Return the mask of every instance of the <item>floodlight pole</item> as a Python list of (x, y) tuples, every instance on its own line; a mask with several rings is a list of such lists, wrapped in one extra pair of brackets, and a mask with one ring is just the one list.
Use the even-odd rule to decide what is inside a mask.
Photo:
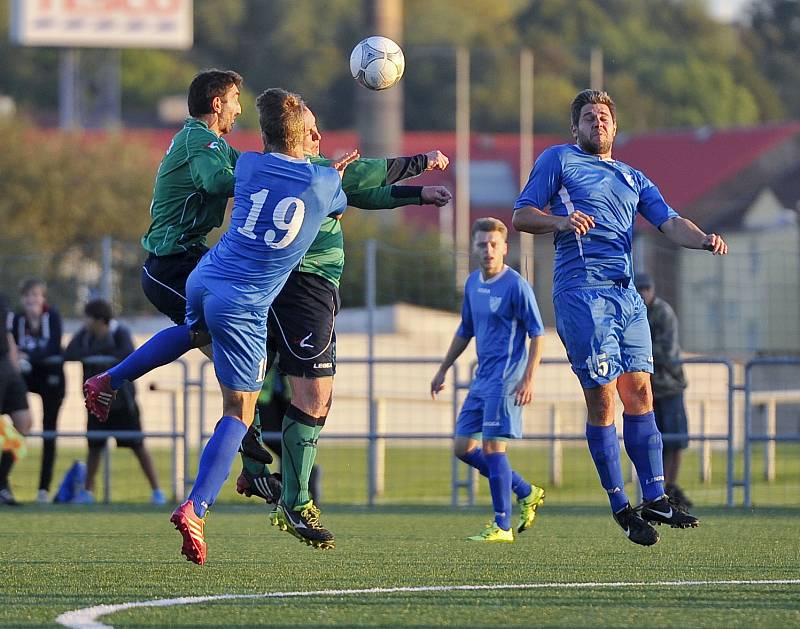
[(59, 51), (59, 125), (62, 130), (75, 130), (81, 127), (79, 93), (78, 85), (79, 79), (79, 67), (78, 50), (74, 48), (64, 48)]
[(604, 81), (604, 62), (603, 49), (598, 46), (591, 47), (590, 58), (590, 87), (594, 90), (602, 90)]
[(461, 290), (468, 274), (469, 268), (470, 210), (470, 54), (468, 49), (462, 46), (456, 49), (456, 157), (455, 241), (455, 281), (457, 290)]
[[(521, 48), (520, 53), (520, 135), (519, 172), (520, 190), (524, 187), (533, 166), (534, 144), (534, 52), (529, 48)], [(534, 267), (534, 235), (529, 233), (519, 232), (519, 272), (532, 286), (535, 280)]]

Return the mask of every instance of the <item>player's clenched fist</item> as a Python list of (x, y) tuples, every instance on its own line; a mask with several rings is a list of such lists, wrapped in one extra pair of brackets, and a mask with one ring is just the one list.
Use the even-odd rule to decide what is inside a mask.
[(576, 210), (564, 218), (561, 223), (560, 231), (571, 231), (580, 236), (586, 235), (591, 228), (595, 227), (595, 223), (593, 217), (582, 212)]
[(714, 255), (726, 255), (728, 252), (728, 246), (720, 235), (711, 233), (703, 239), (702, 248), (709, 251)]
[(446, 187), (442, 186), (424, 186), (420, 196), (423, 204), (432, 204), (441, 207), (447, 204), (452, 199), (452, 195)]
[(438, 150), (434, 150), (426, 153), (427, 159), (427, 170), (445, 170), (449, 164), (449, 158), (440, 151)]

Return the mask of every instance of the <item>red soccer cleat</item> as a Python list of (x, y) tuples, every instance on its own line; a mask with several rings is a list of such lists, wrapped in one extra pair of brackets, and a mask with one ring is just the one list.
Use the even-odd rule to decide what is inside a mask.
[(83, 387), (86, 408), (101, 421), (104, 422), (108, 419), (111, 404), (116, 395), (116, 391), (111, 386), (111, 378), (107, 371), (87, 379)]
[(192, 501), (188, 500), (183, 503), (171, 514), (170, 521), (181, 534), (183, 538), (181, 553), (189, 560), (199, 565), (205, 564), (207, 553), (207, 545), (204, 538), (204, 519), (198, 517), (195, 513)]

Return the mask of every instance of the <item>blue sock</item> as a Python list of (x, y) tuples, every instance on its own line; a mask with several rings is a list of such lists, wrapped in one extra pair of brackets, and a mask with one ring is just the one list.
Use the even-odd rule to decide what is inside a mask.
[(662, 438), (655, 421), (653, 411), (642, 415), (633, 415), (623, 414), (624, 426), (624, 440), (625, 448), (636, 469), (640, 482), (643, 499), (647, 501), (654, 500), (664, 495), (664, 478), (662, 452)]
[(495, 515), (495, 521), (499, 527), (505, 530), (509, 530), (511, 526), (511, 482), (512, 470), (506, 453), (502, 452), (485, 454), (489, 477), (489, 483)]
[(200, 517), (204, 517), (207, 510), (213, 504), (229, 473), (234, 459), (238, 451), (242, 438), (246, 435), (247, 427), (243, 422), (231, 416), (223, 416), (217, 424), (212, 436), (203, 450), (200, 460), (197, 477), (188, 498), (193, 501), (194, 511)]
[[(458, 458), (478, 470), (480, 474), (488, 478), (489, 473), (484, 453), (480, 447), (478, 447), (466, 453), (462, 456)], [(530, 484), (520, 475), (512, 469), (512, 490), (519, 500), (529, 496), (532, 489)]]
[(620, 460), (620, 450), (615, 427), (613, 424), (609, 426), (595, 426), (587, 423), (586, 434), (588, 446), (600, 478), (601, 484), (608, 493), (612, 511), (618, 512), (628, 504), (629, 500), (624, 490), (624, 484)]
[(124, 380), (132, 381), (160, 366), (165, 365), (177, 359), (192, 348), (190, 329), (186, 324), (167, 328), (159, 332), (113, 368), (107, 370), (111, 377), (111, 386), (115, 389), (119, 389)]

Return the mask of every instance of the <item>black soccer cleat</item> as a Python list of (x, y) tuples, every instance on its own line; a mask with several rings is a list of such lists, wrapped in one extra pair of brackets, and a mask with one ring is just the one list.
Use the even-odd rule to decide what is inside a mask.
[(666, 524), (674, 528), (690, 528), (697, 527), (700, 522), (698, 518), (688, 513), (686, 509), (670, 499), (665, 494), (663, 496), (655, 500), (643, 503), (638, 509), (643, 519), (652, 524)]
[(328, 550), (335, 548), (335, 541), (333, 533), (324, 527), (320, 521), (320, 510), (314, 505), (313, 501), (310, 501), (298, 511), (290, 509), (286, 505), (279, 503), (270, 515), (270, 523), (282, 530), (288, 532), (302, 542), (314, 548)]
[(261, 464), (268, 465), (273, 462), (273, 458), (271, 454), (263, 445), (254, 426), (251, 425), (242, 440), (239, 450), (247, 457)]
[(277, 504), (282, 491), (282, 484), (280, 472), (266, 475), (253, 475), (243, 468), (236, 482), (236, 489), (237, 493), (250, 497), (255, 496), (260, 497), (270, 504)]
[(643, 546), (650, 546), (656, 544), (660, 538), (658, 532), (639, 515), (628, 503), (623, 509), (613, 514), (614, 518), (623, 530), (630, 541)]

